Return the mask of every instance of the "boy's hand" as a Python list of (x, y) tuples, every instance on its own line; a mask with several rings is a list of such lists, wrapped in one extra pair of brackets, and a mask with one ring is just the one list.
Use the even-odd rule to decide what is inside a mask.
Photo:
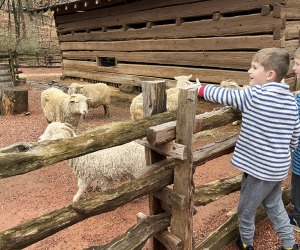
[(195, 84), (197, 88), (197, 91), (198, 97), (203, 97), (204, 95), (204, 91), (205, 85), (202, 85), (199, 80), (200, 79), (196, 78), (196, 82)]

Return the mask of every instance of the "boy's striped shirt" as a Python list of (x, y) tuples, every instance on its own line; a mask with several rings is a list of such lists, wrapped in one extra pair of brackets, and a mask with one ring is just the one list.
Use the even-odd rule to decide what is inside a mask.
[(204, 98), (207, 100), (224, 104), (240, 110), (242, 113), (242, 121), (241, 130), (239, 136), (231, 162), (234, 166), (247, 173), (259, 179), (267, 181), (279, 181), (284, 180), (287, 176), (291, 158), (291, 148), (293, 151), (297, 147), (300, 134), (300, 127), (298, 115), (298, 110), (294, 96), (289, 90), (289, 86), (276, 82), (262, 85), (257, 85), (241, 90), (235, 90), (222, 88), (214, 85), (207, 85), (204, 90)]

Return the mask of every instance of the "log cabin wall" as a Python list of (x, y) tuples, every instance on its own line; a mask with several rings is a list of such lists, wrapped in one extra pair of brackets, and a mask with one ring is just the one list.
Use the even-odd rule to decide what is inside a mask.
[[(141, 80), (168, 79), (172, 80), (175, 75), (193, 75), (193, 81), (197, 76), (201, 82), (210, 83), (218, 83), (226, 79), (232, 79), (242, 85), (248, 84), (248, 69), (253, 55), (258, 49), (275, 46), (287, 48), (291, 55), (299, 45), (300, 15), (300, 0), (294, 0), (197, 0), (142, 0), (138, 1), (98, 0), (87, 0), (53, 7), (62, 53), (63, 66), (63, 76), (68, 77), (82, 78), (119, 84), (129, 84), (140, 86)], [(291, 85), (295, 84), (293, 74), (289, 73), (287, 82)]]

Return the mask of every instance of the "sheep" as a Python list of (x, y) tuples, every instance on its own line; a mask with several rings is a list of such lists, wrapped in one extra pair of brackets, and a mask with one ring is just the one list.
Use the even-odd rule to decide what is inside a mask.
[(87, 98), (81, 94), (75, 94), (69, 95), (65, 93), (61, 90), (56, 88), (48, 88), (41, 93), (41, 104), (43, 112), (48, 122), (49, 123), (55, 121), (65, 122), (69, 123), (75, 127), (79, 125), (80, 119), (88, 113)]
[(230, 80), (225, 80), (220, 83), (220, 86), (225, 88), (234, 89), (242, 89), (242, 87), (240, 87), (235, 81), (228, 79)]
[[(145, 147), (133, 141), (128, 143), (118, 146), (101, 150), (75, 158), (69, 160), (68, 164), (73, 170), (78, 179), (78, 190), (73, 198), (73, 202), (77, 202), (83, 193), (93, 181), (97, 181), (97, 184), (101, 184), (101, 189), (104, 190), (108, 188), (114, 181), (120, 181), (124, 179), (128, 179), (133, 176), (134, 173), (146, 167), (145, 154)], [(43, 134), (39, 138), (39, 142), (43, 141), (67, 138), (75, 137), (76, 135), (74, 130), (70, 125), (59, 122), (48, 124)]]
[[(190, 76), (175, 76), (174, 79), (177, 80), (176, 87), (170, 88), (166, 90), (166, 94), (167, 98), (166, 107), (168, 111), (175, 110), (177, 109), (178, 105), (178, 101), (179, 87), (187, 85), (193, 84), (190, 80), (192, 76), (193, 75), (188, 75)], [(141, 118), (143, 118), (143, 97), (142, 93), (134, 98), (133, 99), (130, 108), (131, 120), (135, 121)]]
[(82, 94), (88, 98), (89, 98), (88, 105), (89, 107), (94, 108), (98, 107), (102, 105), (103, 105), (104, 111), (106, 116), (109, 116), (109, 111), (108, 106), (111, 102), (111, 89), (107, 85), (103, 83), (91, 84), (87, 84), (81, 85), (77, 83), (72, 83), (68, 88), (68, 94)]

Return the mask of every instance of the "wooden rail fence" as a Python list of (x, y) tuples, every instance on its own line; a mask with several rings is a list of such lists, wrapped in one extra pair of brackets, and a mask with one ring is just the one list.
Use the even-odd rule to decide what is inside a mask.
[[(137, 139), (141, 144), (146, 146), (148, 168), (135, 174), (135, 179), (112, 189), (107, 190), (59, 209), (0, 233), (0, 249), (18, 249), (26, 247), (90, 217), (111, 211), (139, 197), (149, 195), (149, 217), (139, 213), (137, 224), (104, 246), (94, 246), (87, 249), (141, 249), (148, 239), (151, 239), (151, 249), (220, 249), (237, 235), (237, 218), (235, 213), (222, 225), (208, 236), (204, 241), (195, 244), (192, 237), (193, 233), (193, 205), (202, 205), (210, 203), (231, 192), (239, 190), (241, 176), (220, 180), (193, 188), (192, 181), (193, 168), (222, 155), (233, 152), (237, 135), (225, 139), (208, 145), (192, 152), (192, 145), (193, 133), (225, 125), (240, 118), (240, 114), (229, 108), (224, 108), (216, 111), (195, 115), (196, 105), (196, 91), (194, 87), (189, 86), (180, 89), (179, 98), (179, 108), (177, 114), (170, 112), (155, 114), (165, 109), (165, 100), (157, 98), (165, 95), (165, 82), (143, 82), (144, 104), (144, 112), (147, 117), (135, 122), (118, 123), (113, 126), (103, 126), (73, 138), (55, 141), (36, 143), (22, 142), (0, 149), (0, 178), (6, 178), (36, 170), (51, 164), (106, 148), (122, 144)], [(263, 211), (259, 210), (258, 219), (263, 218)], [(288, 189), (284, 193), (286, 202), (289, 193)], [(174, 188), (168, 188), (172, 183)]]

